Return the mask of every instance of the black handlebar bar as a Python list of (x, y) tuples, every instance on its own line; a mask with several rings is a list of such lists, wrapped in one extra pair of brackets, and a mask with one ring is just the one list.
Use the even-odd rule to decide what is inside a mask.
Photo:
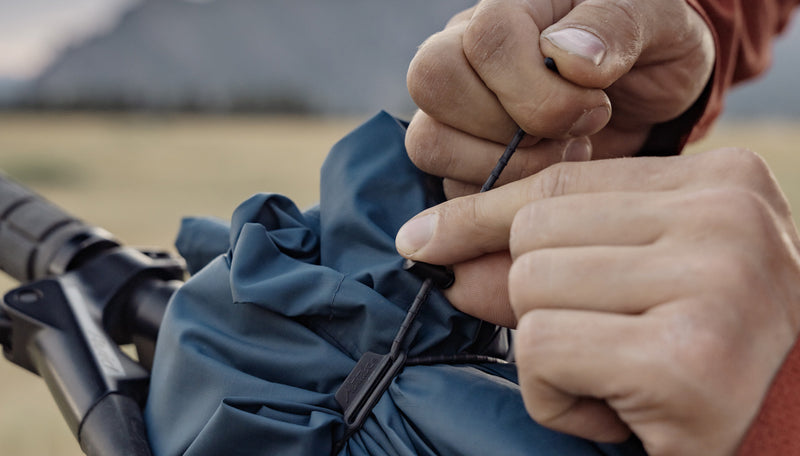
[[(44, 378), (70, 428), (89, 456), (150, 456), (140, 408), (146, 396), (156, 339), (167, 301), (182, 282), (184, 272), (183, 263), (163, 252), (142, 251), (123, 246), (104, 230), (87, 225), (24, 187), (0, 174), (0, 269), (24, 284), (6, 294), (0, 306), (0, 341), (9, 360)], [(119, 344), (136, 344), (138, 362), (131, 360), (120, 350)]]

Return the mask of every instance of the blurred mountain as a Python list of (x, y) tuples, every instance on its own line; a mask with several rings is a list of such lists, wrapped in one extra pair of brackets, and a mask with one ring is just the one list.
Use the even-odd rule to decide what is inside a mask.
[(28, 85), (28, 81), (16, 78), (0, 77), (0, 106), (9, 105), (16, 103), (20, 100)]
[[(68, 48), (27, 88), (24, 104), (55, 108), (247, 111), (269, 111), (334, 114), (373, 112), (382, 108), (398, 114), (410, 113), (414, 107), (406, 91), (405, 72), (417, 46), (427, 37), (442, 28), (451, 15), (474, 4), (476, 0), (338, 0), (334, 2), (308, 0), (143, 0), (123, 15), (109, 31)], [(800, 117), (800, 92), (793, 86), (800, 66), (800, 26), (795, 25), (776, 46), (773, 70), (764, 78), (735, 91), (728, 101), (726, 117), (743, 117), (774, 115)], [(22, 86), (10, 84), (5, 92), (19, 91)], [(4, 85), (0, 81), (0, 104)]]
[(385, 109), (409, 113), (413, 106), (407, 94), (405, 79), (407, 67), (418, 45), (428, 36), (441, 29), (453, 14), (474, 4), (473, 0), (340, 0), (333, 2), (314, 0), (271, 1), (263, 0), (152, 0), (141, 3), (122, 16), (113, 30), (67, 50), (33, 83), (26, 100), (30, 105), (50, 107), (245, 110), (333, 113), (359, 113)]

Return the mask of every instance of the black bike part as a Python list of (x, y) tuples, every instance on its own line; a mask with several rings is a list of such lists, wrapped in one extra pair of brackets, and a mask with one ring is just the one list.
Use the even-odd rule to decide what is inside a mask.
[(14, 323), (12, 335), (11, 350), (5, 349), (5, 355), (13, 362), (39, 375), (45, 380), (71, 431), (78, 437), (82, 423), (92, 409), (107, 395), (113, 393), (124, 394), (141, 403), (146, 396), (149, 374), (144, 368), (127, 357), (105, 333), (93, 314), (97, 310), (83, 292), (82, 287), (74, 276), (55, 279), (46, 279), (14, 290), (5, 296), (4, 309)]
[(92, 409), (82, 424), (78, 437), (82, 450), (89, 456), (127, 455), (150, 456), (151, 452), (147, 438), (144, 423), (139, 410), (139, 405), (131, 398), (117, 394), (109, 394), (100, 400)]
[(48, 202), (36, 194), (4, 176), (0, 175), (0, 257), (0, 268), (14, 278), (23, 283), (63, 273), (78, 266), (99, 252), (119, 245), (107, 231), (89, 226)]
[[(158, 332), (168, 300), (181, 284), (185, 274), (184, 263), (161, 252), (146, 252), (122, 246), (103, 230), (86, 225), (18, 184), (0, 177), (0, 267), (18, 280), (29, 283), (6, 294), (0, 306), (0, 342), (8, 359), (44, 379), (70, 429), (89, 456), (151, 456), (141, 412), (147, 393), (149, 377)], [(138, 363), (124, 354), (118, 345), (135, 343), (138, 354)]]

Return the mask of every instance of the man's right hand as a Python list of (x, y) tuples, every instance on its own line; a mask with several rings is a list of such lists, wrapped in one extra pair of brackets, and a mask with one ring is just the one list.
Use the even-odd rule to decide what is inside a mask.
[[(514, 346), (521, 393), (530, 414), (540, 425), (595, 441), (621, 441), (632, 431), (642, 440), (649, 455), (732, 455), (755, 417), (775, 375), (800, 333), (800, 240), (789, 205), (766, 164), (756, 154), (740, 149), (722, 149), (701, 154), (672, 157), (648, 157), (559, 164), (535, 175), (488, 192), (450, 200), (421, 213), (401, 228), (397, 237), (397, 250), (408, 259), (436, 264), (454, 264), (456, 282), (444, 292), (453, 305), (472, 316), (516, 327)], [(495, 288), (506, 284), (511, 303), (503, 305)], [(511, 252), (505, 267), (491, 254), (486, 252)]]
[[(680, 116), (696, 101), (710, 78), (714, 61), (714, 44), (710, 30), (701, 17), (683, 0), (585, 0), (486, 0), (452, 18), (443, 31), (430, 37), (420, 48), (409, 69), (408, 84), (412, 97), (420, 109), (409, 127), (406, 143), (411, 160), (422, 170), (445, 178), (445, 192), (450, 197), (476, 192), (519, 125), (529, 134), (501, 179), (501, 184), (530, 175), (558, 161), (633, 155), (642, 147), (652, 126)], [(554, 58), (561, 75), (549, 71), (543, 63), (544, 56)]]

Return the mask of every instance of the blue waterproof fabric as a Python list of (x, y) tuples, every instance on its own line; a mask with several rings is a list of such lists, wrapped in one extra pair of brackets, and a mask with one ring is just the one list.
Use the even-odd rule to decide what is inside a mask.
[[(222, 253), (198, 271), (172, 299), (160, 333), (146, 413), (148, 431), (155, 455), (328, 455), (344, 431), (341, 411), (333, 395), (364, 352), (387, 353), (395, 333), (420, 285), (420, 280), (404, 270), (393, 245), (396, 232), (405, 221), (440, 198), (440, 185), (414, 168), (404, 153), (404, 125), (383, 112), (336, 144), (323, 166), (320, 205), (303, 213), (283, 196), (263, 194), (252, 197), (235, 210), (229, 231), (217, 221), (195, 219), (185, 222), (178, 247), (196, 270), (212, 257), (215, 249)], [(466, 365), (407, 366), (394, 380), (361, 430), (350, 439), (340, 455), (644, 455), (636, 440), (619, 446), (600, 445), (547, 430), (533, 422), (524, 411), (513, 365)], [(505, 331), (456, 311), (437, 290), (433, 292), (416, 320), (409, 356), (452, 354), (466, 352), (502, 356), (507, 352)]]

